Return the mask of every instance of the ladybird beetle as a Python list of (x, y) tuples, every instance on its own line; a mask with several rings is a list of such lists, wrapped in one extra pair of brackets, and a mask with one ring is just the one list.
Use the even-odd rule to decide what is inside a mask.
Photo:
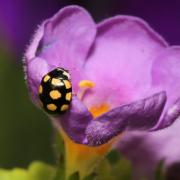
[(66, 112), (69, 108), (70, 103), (72, 99), (72, 87), (70, 77), (70, 75), (67, 70), (58, 67), (45, 75), (42, 79), (39, 88), (38, 92), (40, 100), (45, 111), (51, 114), (62, 114)]

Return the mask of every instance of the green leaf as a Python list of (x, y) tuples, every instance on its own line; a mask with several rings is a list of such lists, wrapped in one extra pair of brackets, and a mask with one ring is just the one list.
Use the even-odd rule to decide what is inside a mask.
[(32, 179), (29, 175), (26, 170), (18, 168), (14, 168), (11, 172), (10, 175), (11, 179), (14, 180), (31, 180)]
[(164, 168), (164, 160), (163, 160), (159, 162), (156, 169), (155, 174), (155, 180), (165, 180), (165, 176), (164, 173), (165, 175)]
[(65, 180), (65, 161), (64, 163), (65, 159), (64, 160), (65, 156), (65, 153), (64, 142), (62, 138), (62, 137), (58, 131), (56, 131), (55, 133), (55, 137), (54, 140), (55, 138), (54, 142), (55, 140), (54, 148), (57, 161), (57, 168), (56, 173), (53, 179), (54, 180)]
[(59, 158), (62, 162), (62, 157), (64, 157), (65, 153), (65, 151), (64, 142), (60, 133), (61, 132), (55, 131), (55, 135), (53, 136), (55, 136), (54, 141), (54, 148), (55, 154), (57, 158), (55, 158), (59, 160)]
[(111, 165), (108, 161), (107, 159), (103, 159), (97, 166), (96, 170), (95, 171), (96, 175), (95, 179), (98, 180), (111, 180), (111, 172), (112, 168), (111, 170)]
[(55, 170), (56, 169), (51, 166), (41, 162), (34, 162), (29, 166), (28, 171), (28, 172), (30, 176), (33, 180), (52, 180), (53, 176), (54, 177)]
[(123, 158), (121, 158), (117, 163), (113, 165), (112, 170), (112, 175), (114, 176), (114, 180), (120, 180), (118, 179), (127, 180), (131, 180), (132, 178), (132, 168), (131, 164), (127, 159)]
[(109, 152), (106, 157), (111, 164), (117, 163), (120, 159), (121, 158), (120, 154), (117, 150), (113, 150)]
[(18, 168), (14, 168), (13, 170), (7, 170), (1, 169), (0, 172), (0, 180), (31, 180), (26, 171), (22, 169)]
[(84, 178), (82, 179), (85, 180), (94, 180), (94, 178), (98, 175), (95, 173), (91, 173), (91, 174), (87, 176)]
[(52, 180), (53, 175), (54, 177), (55, 169), (51, 166), (41, 162), (33, 162), (29, 167), (27, 170), (20, 168), (15, 168), (11, 170), (1, 169), (0, 170), (0, 180)]
[(65, 180), (65, 169), (64, 156), (61, 156), (59, 161), (57, 165), (57, 169), (55, 174), (53, 180)]
[(79, 173), (77, 172), (73, 173), (68, 179), (69, 180), (80, 180)]
[(132, 167), (129, 161), (121, 156), (121, 154), (116, 150), (112, 150), (108, 155), (107, 153), (106, 159), (101, 162), (98, 166), (97, 170), (98, 176), (97, 180), (131, 180), (132, 176)]
[(0, 80), (1, 84), (0, 89), (0, 112), (1, 116), (0, 121), (0, 146), (1, 144), (0, 153), (0, 167), (9, 168), (18, 166), (23, 167), (27, 167), (29, 163), (35, 159), (42, 160), (49, 163), (54, 163), (54, 157), (51, 144), (52, 144), (52, 127), (51, 123), (42, 111), (33, 105), (28, 94), (28, 90), (26, 86), (24, 78), (24, 74), (22, 71), (22, 65), (16, 63), (12, 56), (10, 56), (2, 52), (1, 53), (2, 49), (0, 47)]

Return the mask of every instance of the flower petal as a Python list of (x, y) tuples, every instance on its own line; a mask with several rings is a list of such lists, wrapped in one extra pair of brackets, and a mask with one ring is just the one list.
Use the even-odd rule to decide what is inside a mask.
[(51, 70), (58, 66), (62, 67), (70, 71), (74, 88), (75, 91), (76, 85), (81, 75), (81, 67), (83, 64), (88, 52), (90, 47), (94, 40), (96, 32), (95, 24), (88, 12), (84, 9), (80, 7), (76, 6), (69, 6), (62, 9), (56, 14), (51, 18), (47, 20), (41, 25), (36, 34), (34, 38), (25, 55), (26, 61), (26, 66), (28, 66), (27, 62), (31, 61), (32, 58), (39, 57), (47, 62), (51, 69)]
[(44, 32), (44, 23), (46, 22), (44, 22), (40, 25), (42, 26), (39, 26), (34, 35), (31, 42), (30, 43), (30, 44), (27, 49), (25, 53), (25, 57), (24, 61), (26, 67), (27, 66), (29, 62), (30, 61), (36, 57), (36, 52), (39, 45), (39, 43), (43, 36)]
[(41, 56), (45, 56), (48, 60), (48, 61), (56, 66), (62, 63), (68, 64), (66, 62), (76, 59), (76, 63), (86, 57), (88, 51), (90, 46), (93, 41), (95, 36), (96, 30), (94, 22), (88, 12), (84, 9), (80, 7), (76, 6), (70, 6), (61, 10), (54, 16), (51, 19), (47, 20), (44, 26), (44, 35), (40, 43), (40, 49), (38, 53)]
[(83, 144), (83, 141), (85, 137), (85, 130), (87, 126), (89, 123), (93, 118), (91, 114), (84, 105), (81, 101), (80, 102), (76, 96), (73, 96), (72, 102), (69, 111), (65, 113), (65, 114), (58, 117), (50, 118), (54, 120), (53, 121), (56, 127), (60, 128), (62, 127), (65, 132), (66, 132), (71, 139), (78, 143)]
[(26, 77), (30, 94), (33, 101), (37, 104), (39, 98), (38, 97), (38, 88), (40, 84), (42, 78), (45, 74), (49, 72), (49, 66), (45, 60), (41, 58), (36, 57), (29, 62), (28, 61), (28, 66), (26, 68)]
[(108, 19), (104, 21), (97, 26), (98, 30), (96, 39), (94, 45), (89, 54), (87, 62), (85, 65), (85, 72), (91, 81), (95, 82), (96, 86), (89, 94), (85, 100), (85, 102), (88, 107), (95, 104), (103, 102), (109, 102), (114, 107), (137, 100), (142, 97), (142, 93), (144, 92), (144, 97), (147, 96), (146, 89), (149, 89), (150, 84), (151, 80), (151, 67), (153, 59), (157, 56), (157, 53), (166, 47), (167, 43), (142, 20), (138, 18), (134, 17), (126, 16), (116, 16), (116, 17)]
[(114, 109), (93, 120), (92, 116), (85, 106), (74, 96), (73, 98), (71, 107), (68, 113), (67, 113), (62, 116), (52, 118), (54, 123), (56, 127), (60, 128), (62, 127), (69, 137), (77, 143), (84, 144), (91, 146), (97, 146), (106, 143), (114, 137), (126, 130), (147, 130), (153, 127), (157, 122), (160, 116), (165, 104), (166, 100), (166, 92), (161, 92), (156, 94), (155, 94), (148, 98), (134, 102), (133, 103), (121, 106)]
[(148, 98), (134, 102), (130, 104), (119, 107), (112, 110), (107, 113), (106, 113), (93, 121), (91, 121), (89, 125), (87, 127), (86, 132), (87, 140), (83, 142), (85, 142), (89, 145), (94, 146), (100, 145), (105, 143), (114, 137), (126, 130), (148, 130), (154, 126), (157, 122), (160, 116), (165, 104), (166, 100), (166, 93), (164, 92), (160, 92)]
[(166, 127), (173, 123), (180, 115), (180, 95), (179, 91), (180, 87), (180, 75), (179, 71), (180, 67), (180, 47), (171, 47), (169, 48), (168, 48), (157, 57), (154, 62), (152, 69), (152, 82), (154, 87), (165, 90), (167, 92), (168, 100), (167, 104), (166, 104), (164, 112), (162, 117), (158, 124), (153, 130), (161, 129)]

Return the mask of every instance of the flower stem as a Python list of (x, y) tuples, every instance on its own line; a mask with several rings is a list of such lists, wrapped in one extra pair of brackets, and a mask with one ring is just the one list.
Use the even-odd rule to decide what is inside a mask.
[(65, 148), (65, 176), (67, 180), (69, 176), (76, 172), (79, 172), (80, 178), (81, 179), (82, 179), (91, 173), (92, 173), (98, 162), (101, 161), (105, 154), (108, 153), (112, 146), (112, 143), (114, 142), (110, 141), (109, 143), (96, 147), (91, 147), (84, 145), (78, 144), (72, 141), (66, 134), (66, 133), (61, 130), (61, 133), (64, 140)]

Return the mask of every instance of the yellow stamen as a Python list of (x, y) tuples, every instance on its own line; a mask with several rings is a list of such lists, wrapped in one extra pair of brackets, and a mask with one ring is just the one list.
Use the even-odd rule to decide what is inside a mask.
[(79, 87), (82, 88), (93, 88), (95, 85), (95, 83), (89, 80), (82, 80), (81, 82), (80, 80)]
[(83, 80), (79, 82), (79, 87), (80, 89), (77, 95), (80, 100), (82, 100), (84, 96), (87, 91), (88, 90), (94, 87), (95, 85), (95, 83), (89, 80)]

